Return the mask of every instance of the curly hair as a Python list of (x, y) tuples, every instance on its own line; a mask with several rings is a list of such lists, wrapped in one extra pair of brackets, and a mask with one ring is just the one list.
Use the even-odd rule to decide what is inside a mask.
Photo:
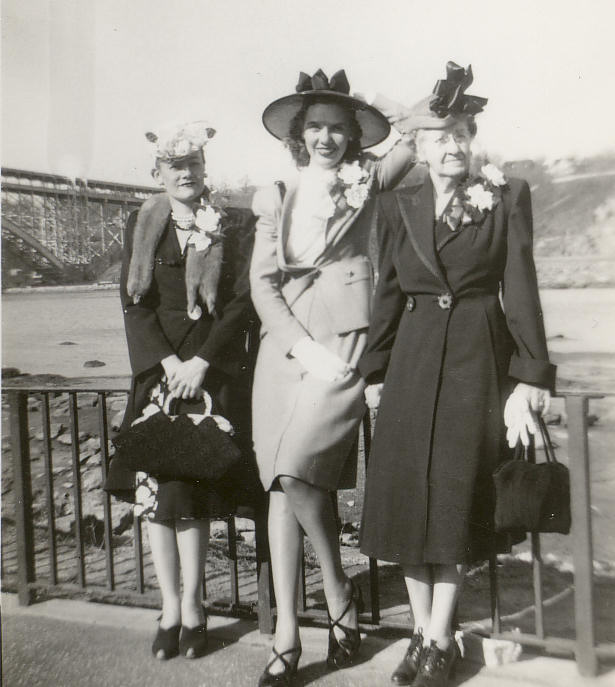
[(310, 157), (305, 144), (303, 134), (306, 115), (310, 106), (317, 104), (336, 104), (349, 114), (350, 138), (347, 147), (342, 159), (345, 162), (351, 162), (360, 158), (362, 153), (360, 142), (363, 133), (356, 117), (354, 108), (346, 100), (329, 97), (309, 96), (304, 98), (301, 108), (291, 120), (289, 128), (289, 135), (283, 140), (298, 168), (309, 165)]

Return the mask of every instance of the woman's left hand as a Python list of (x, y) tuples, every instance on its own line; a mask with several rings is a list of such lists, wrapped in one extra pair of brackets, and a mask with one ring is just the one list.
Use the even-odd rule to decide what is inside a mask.
[(200, 394), (201, 387), (207, 371), (209, 367), (209, 363), (198, 356), (194, 357), (180, 364), (168, 379), (168, 387), (173, 397), (186, 399), (197, 398)]
[(535, 434), (536, 428), (532, 412), (546, 413), (549, 409), (551, 396), (549, 390), (543, 388), (520, 382), (516, 386), (506, 402), (504, 410), (504, 419), (507, 429), (506, 437), (510, 447), (514, 448), (520, 439), (524, 446), (529, 446), (529, 434)]

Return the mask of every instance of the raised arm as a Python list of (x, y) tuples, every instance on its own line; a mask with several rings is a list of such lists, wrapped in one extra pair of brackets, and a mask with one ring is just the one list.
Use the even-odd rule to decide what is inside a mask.
[(385, 155), (376, 162), (376, 176), (379, 190), (392, 190), (415, 165), (415, 148), (414, 143), (403, 128), (398, 128), (399, 124), (408, 116), (408, 108), (380, 94), (374, 94), (371, 104), (382, 112), (387, 118), (390, 123), (402, 136)]

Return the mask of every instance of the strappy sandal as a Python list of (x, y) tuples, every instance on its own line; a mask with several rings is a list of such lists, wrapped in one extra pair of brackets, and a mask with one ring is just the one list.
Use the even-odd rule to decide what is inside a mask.
[[(279, 687), (292, 687), (294, 679), (297, 673), (297, 667), (302, 652), (302, 648), (300, 645), (279, 653), (274, 646), (272, 647), (273, 657), (266, 666), (258, 681), (258, 687), (268, 687), (272, 686)], [(284, 670), (280, 673), (271, 673), (270, 669), (278, 659), (283, 664)], [(288, 655), (293, 656), (289, 661), (284, 657)]]
[(152, 645), (152, 652), (155, 657), (160, 660), (168, 660), (175, 657), (179, 654), (179, 639), (181, 626), (177, 625), (166, 629), (159, 626)]
[[(350, 580), (352, 588), (352, 593), (342, 613), (338, 619), (333, 621), (329, 614), (329, 640), (327, 660), (327, 665), (332, 669), (341, 669), (347, 667), (352, 664), (358, 653), (361, 641), (360, 634), (358, 628), (352, 628), (341, 624), (342, 619), (354, 604), (356, 608), (357, 615), (363, 611), (364, 607), (363, 599), (361, 589), (357, 586), (353, 580)], [(343, 632), (344, 636), (339, 640), (334, 631), (337, 627)]]

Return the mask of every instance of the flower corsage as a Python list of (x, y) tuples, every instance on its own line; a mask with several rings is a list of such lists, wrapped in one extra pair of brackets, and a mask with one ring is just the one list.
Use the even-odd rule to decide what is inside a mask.
[(495, 208), (502, 198), (502, 189), (507, 185), (507, 181), (503, 173), (494, 165), (490, 163), (482, 167), (478, 176), (468, 178), (464, 183), (460, 185), (453, 200), (445, 214), (445, 219), (453, 231), (457, 229), (459, 225), (477, 224), (481, 223), (487, 213)]
[(222, 211), (209, 204), (201, 204), (196, 210), (194, 217), (194, 223), (192, 231), (186, 245), (193, 245), (197, 252), (205, 251), (214, 243), (218, 241), (222, 238), (222, 221), (223, 215)]
[(369, 196), (371, 182), (371, 178), (369, 172), (361, 166), (358, 160), (351, 163), (344, 162), (338, 169), (337, 176), (342, 187), (344, 196), (346, 201), (349, 206), (356, 209), (361, 208)]

